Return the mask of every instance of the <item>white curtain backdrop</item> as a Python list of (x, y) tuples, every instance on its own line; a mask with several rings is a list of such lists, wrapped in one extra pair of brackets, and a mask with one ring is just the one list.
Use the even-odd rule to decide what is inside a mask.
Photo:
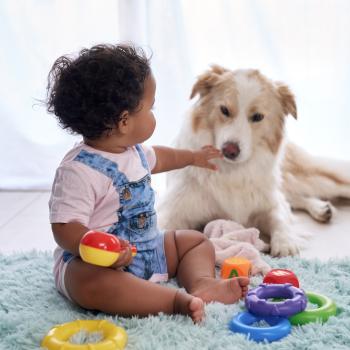
[(152, 53), (152, 67), (157, 80), (156, 113), (158, 124), (155, 134), (147, 143), (170, 145), (177, 132), (191, 102), (188, 98), (196, 76), (214, 62), (232, 69), (241, 68), (257, 68), (270, 78), (286, 82), (296, 95), (298, 108), (298, 121), (289, 120), (288, 127), (288, 136), (314, 154), (350, 161), (349, 147), (350, 115), (347, 104), (350, 99), (350, 0), (111, 0), (1, 0), (0, 5), (0, 37), (1, 43), (0, 66), (0, 150), (1, 154), (0, 173), (0, 189), (49, 189), (57, 166), (64, 154), (78, 139), (61, 130), (54, 119), (36, 100), (45, 98), (46, 81), (48, 72), (55, 59), (62, 54), (72, 53), (98, 43), (113, 43), (131, 41)]

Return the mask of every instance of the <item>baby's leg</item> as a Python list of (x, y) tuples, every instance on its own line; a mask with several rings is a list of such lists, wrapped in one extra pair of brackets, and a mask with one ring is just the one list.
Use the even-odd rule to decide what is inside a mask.
[(165, 249), (167, 260), (168, 270), (170, 277), (177, 276), (178, 282), (191, 294), (200, 298), (206, 302), (217, 301), (227, 304), (233, 303), (244, 297), (248, 289), (249, 279), (244, 277), (234, 278), (226, 280), (215, 279), (215, 252), (212, 244), (203, 234), (197, 231), (189, 230), (179, 230), (175, 232), (167, 232), (165, 239)]
[(189, 294), (180, 292), (179, 290), (166, 287), (139, 278), (127, 272), (97, 266), (85, 263), (80, 259), (76, 257), (67, 267), (65, 278), (65, 284), (70, 297), (83, 308), (102, 311), (106, 313), (128, 316), (136, 315), (141, 316), (147, 316), (150, 314), (157, 314), (161, 312), (168, 314), (178, 313), (188, 315), (196, 322), (201, 320), (204, 315), (204, 305), (202, 300)]

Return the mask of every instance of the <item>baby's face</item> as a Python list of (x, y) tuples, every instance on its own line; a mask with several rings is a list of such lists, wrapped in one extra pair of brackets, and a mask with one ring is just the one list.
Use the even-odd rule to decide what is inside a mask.
[(153, 74), (150, 74), (145, 81), (144, 95), (139, 105), (134, 113), (130, 114), (129, 121), (131, 124), (130, 134), (129, 135), (132, 140), (134, 144), (141, 143), (145, 141), (151, 137), (155, 129), (156, 121), (152, 109), (155, 101), (156, 83)]

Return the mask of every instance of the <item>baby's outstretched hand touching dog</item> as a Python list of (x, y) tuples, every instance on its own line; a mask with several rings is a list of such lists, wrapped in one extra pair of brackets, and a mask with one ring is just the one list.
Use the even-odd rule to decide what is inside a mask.
[(193, 164), (191, 165), (206, 168), (213, 170), (218, 170), (218, 167), (214, 164), (210, 162), (211, 159), (220, 158), (222, 158), (222, 154), (220, 150), (217, 149), (210, 145), (206, 145), (201, 148), (201, 149), (197, 151), (193, 151)]
[(173, 148), (162, 146), (155, 146), (153, 147), (156, 154), (156, 164), (152, 171), (153, 174), (183, 168), (187, 166), (195, 166), (209, 169), (214, 170), (218, 169), (216, 165), (209, 161), (216, 158), (222, 158), (222, 154), (220, 150), (217, 149), (211, 145), (205, 145), (201, 149), (195, 150), (191, 149), (181, 149)]

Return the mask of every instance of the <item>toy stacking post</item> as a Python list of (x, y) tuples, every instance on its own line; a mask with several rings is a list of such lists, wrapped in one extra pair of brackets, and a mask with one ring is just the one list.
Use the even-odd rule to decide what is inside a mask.
[(228, 279), (234, 277), (249, 277), (251, 273), (251, 262), (248, 260), (244, 258), (240, 257), (232, 257), (225, 259), (222, 265), (221, 272), (221, 278), (226, 279)]

